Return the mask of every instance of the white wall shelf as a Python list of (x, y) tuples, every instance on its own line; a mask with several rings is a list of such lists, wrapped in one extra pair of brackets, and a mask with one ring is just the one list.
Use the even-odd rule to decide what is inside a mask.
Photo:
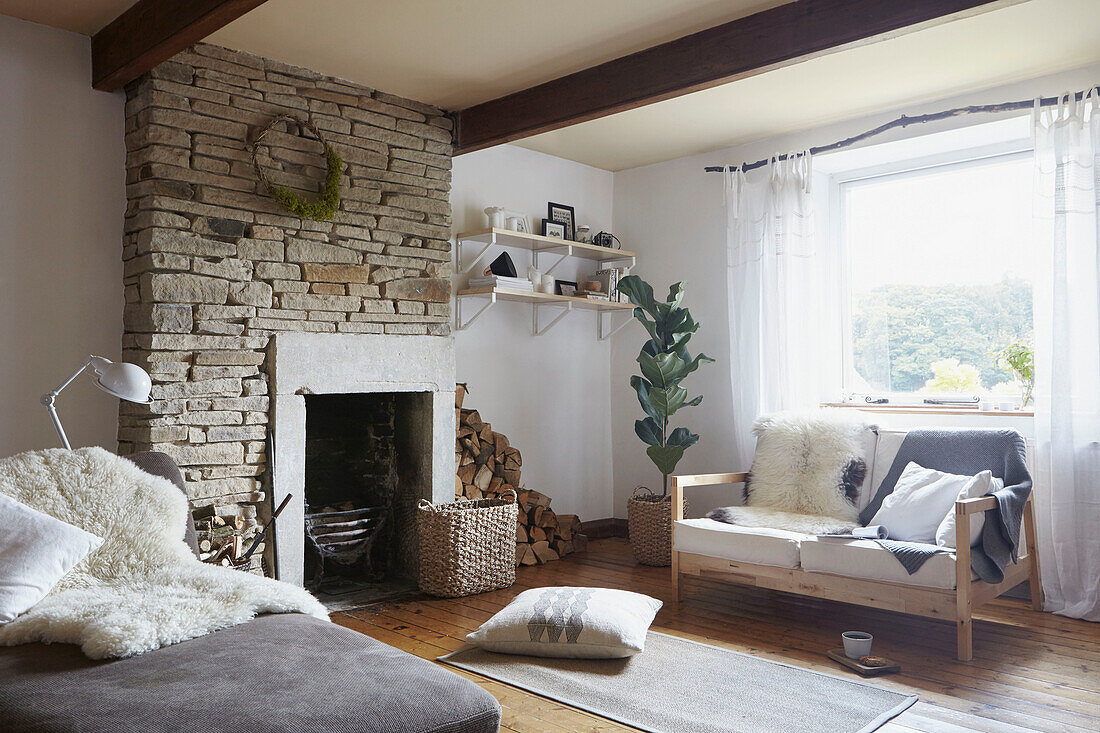
[[(597, 331), (600, 340), (605, 340), (631, 321), (634, 306), (629, 303), (606, 301), (494, 287), (464, 289), (456, 294), (456, 329), (461, 330), (466, 328), (491, 307), (500, 301), (507, 301), (528, 303), (532, 305), (532, 334), (543, 335), (566, 315), (576, 310), (596, 311), (597, 315)], [(483, 301), (479, 308), (463, 321), (463, 302), (471, 299)], [(540, 309), (549, 307), (561, 310), (549, 322), (540, 324)], [(615, 313), (629, 313), (627, 320), (617, 325), (610, 323), (605, 329), (604, 314), (612, 321)]]
[[(573, 257), (604, 262), (629, 261), (632, 268), (637, 260), (634, 252), (538, 235), (497, 228), (491, 228), (462, 233), (456, 236), (458, 271), (462, 274), (468, 274), (494, 245), (527, 250), (533, 253), (535, 266), (538, 267), (538, 256), (543, 253), (559, 255), (559, 259), (543, 272), (549, 274), (559, 264), (567, 258)], [(464, 256), (464, 245), (477, 245), (476, 252), (467, 260)]]

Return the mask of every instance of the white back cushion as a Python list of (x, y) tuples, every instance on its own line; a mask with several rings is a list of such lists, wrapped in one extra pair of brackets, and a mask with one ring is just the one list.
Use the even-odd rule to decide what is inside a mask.
[(869, 473), (871, 483), (868, 491), (861, 495), (861, 502), (859, 507), (861, 510), (869, 504), (877, 492), (883, 480), (889, 471), (908, 431), (886, 430), (880, 428), (874, 454), (873, 464), (870, 468)]
[(866, 474), (858, 495), (856, 510), (860, 511), (869, 504), (874, 495), (873, 468), (876, 457), (879, 437), (877, 429), (864, 431), (859, 437), (861, 452), (866, 464)]

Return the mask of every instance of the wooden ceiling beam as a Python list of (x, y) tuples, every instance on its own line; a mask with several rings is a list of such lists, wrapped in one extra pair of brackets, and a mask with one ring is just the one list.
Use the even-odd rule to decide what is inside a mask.
[(261, 4), (266, 0), (140, 0), (92, 37), (93, 87), (100, 90), (112, 91), (120, 88), (155, 66), (203, 39)]
[(1012, 4), (1023, 0), (797, 0), (519, 91), (456, 112), (456, 154), (475, 151), (698, 91), (836, 50), (878, 40)]

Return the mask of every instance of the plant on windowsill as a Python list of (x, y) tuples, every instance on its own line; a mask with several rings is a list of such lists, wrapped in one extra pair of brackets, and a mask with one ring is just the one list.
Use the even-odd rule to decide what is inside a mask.
[(996, 353), (996, 362), (998, 367), (1010, 371), (1020, 384), (1021, 400), (1021, 408), (1026, 408), (1031, 400), (1035, 380), (1034, 367), (1034, 354), (1030, 345), (1023, 341), (1017, 340)]
[[(683, 283), (672, 284), (665, 302), (655, 300), (652, 287), (638, 276), (631, 275), (622, 279), (617, 287), (636, 306), (632, 314), (644, 326), (650, 337), (643, 346), (637, 358), (642, 374), (632, 376), (630, 380), (646, 417), (635, 422), (635, 432), (648, 446), (646, 453), (663, 476), (663, 489), (660, 496), (644, 487), (637, 487), (628, 504), (629, 535), (633, 553), (639, 564), (665, 566), (671, 564), (671, 534), (672, 508), (668, 490), (668, 477), (673, 473), (685, 450), (698, 442), (699, 436), (683, 426), (669, 430), (669, 420), (680, 408), (701, 404), (702, 396), (687, 400), (688, 393), (680, 383), (701, 365), (714, 361), (702, 353), (692, 358), (685, 346), (699, 327), (687, 309), (681, 306), (684, 293)], [(639, 495), (642, 488), (648, 493)]]

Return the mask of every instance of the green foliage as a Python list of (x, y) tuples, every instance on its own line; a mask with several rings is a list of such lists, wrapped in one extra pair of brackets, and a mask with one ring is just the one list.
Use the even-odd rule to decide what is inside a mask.
[(980, 384), (994, 384), (1013, 378), (1010, 368), (1000, 363), (993, 355), (1006, 344), (1030, 338), (1032, 319), (1031, 286), (1023, 280), (1007, 278), (998, 283), (965, 286), (949, 285), (922, 286), (902, 285), (881, 286), (859, 296), (853, 304), (852, 336), (856, 371), (877, 391), (916, 392), (934, 377), (932, 363), (954, 356), (961, 364), (972, 365), (978, 370)]
[(1022, 406), (1026, 407), (1031, 399), (1035, 379), (1033, 350), (1027, 342), (1020, 340), (1016, 340), (995, 354), (997, 366), (1011, 371), (1020, 386), (1022, 397)]
[(921, 392), (941, 394), (950, 393), (975, 393), (981, 390), (980, 376), (977, 368), (969, 364), (961, 364), (958, 358), (953, 357), (934, 361), (931, 366), (934, 376), (927, 381)]
[(672, 285), (664, 302), (656, 300), (651, 286), (639, 277), (631, 275), (623, 278), (617, 287), (635, 305), (634, 316), (643, 325), (650, 337), (642, 347), (637, 359), (642, 374), (632, 376), (630, 382), (647, 417), (635, 422), (635, 433), (649, 446), (646, 452), (663, 476), (665, 494), (667, 494), (668, 476), (673, 473), (685, 450), (698, 442), (699, 436), (682, 426), (669, 431), (669, 418), (682, 408), (701, 404), (702, 395), (689, 400), (687, 390), (679, 384), (701, 365), (714, 360), (702, 354), (692, 357), (685, 346), (699, 327), (686, 308), (681, 307), (684, 291), (682, 282)]
[(317, 202), (311, 202), (289, 188), (278, 186), (269, 186), (269, 194), (286, 209), (300, 218), (318, 221), (329, 221), (335, 217), (340, 201), (340, 184), (343, 168), (342, 159), (334, 149), (326, 144), (325, 149), (327, 164), (326, 186)]

